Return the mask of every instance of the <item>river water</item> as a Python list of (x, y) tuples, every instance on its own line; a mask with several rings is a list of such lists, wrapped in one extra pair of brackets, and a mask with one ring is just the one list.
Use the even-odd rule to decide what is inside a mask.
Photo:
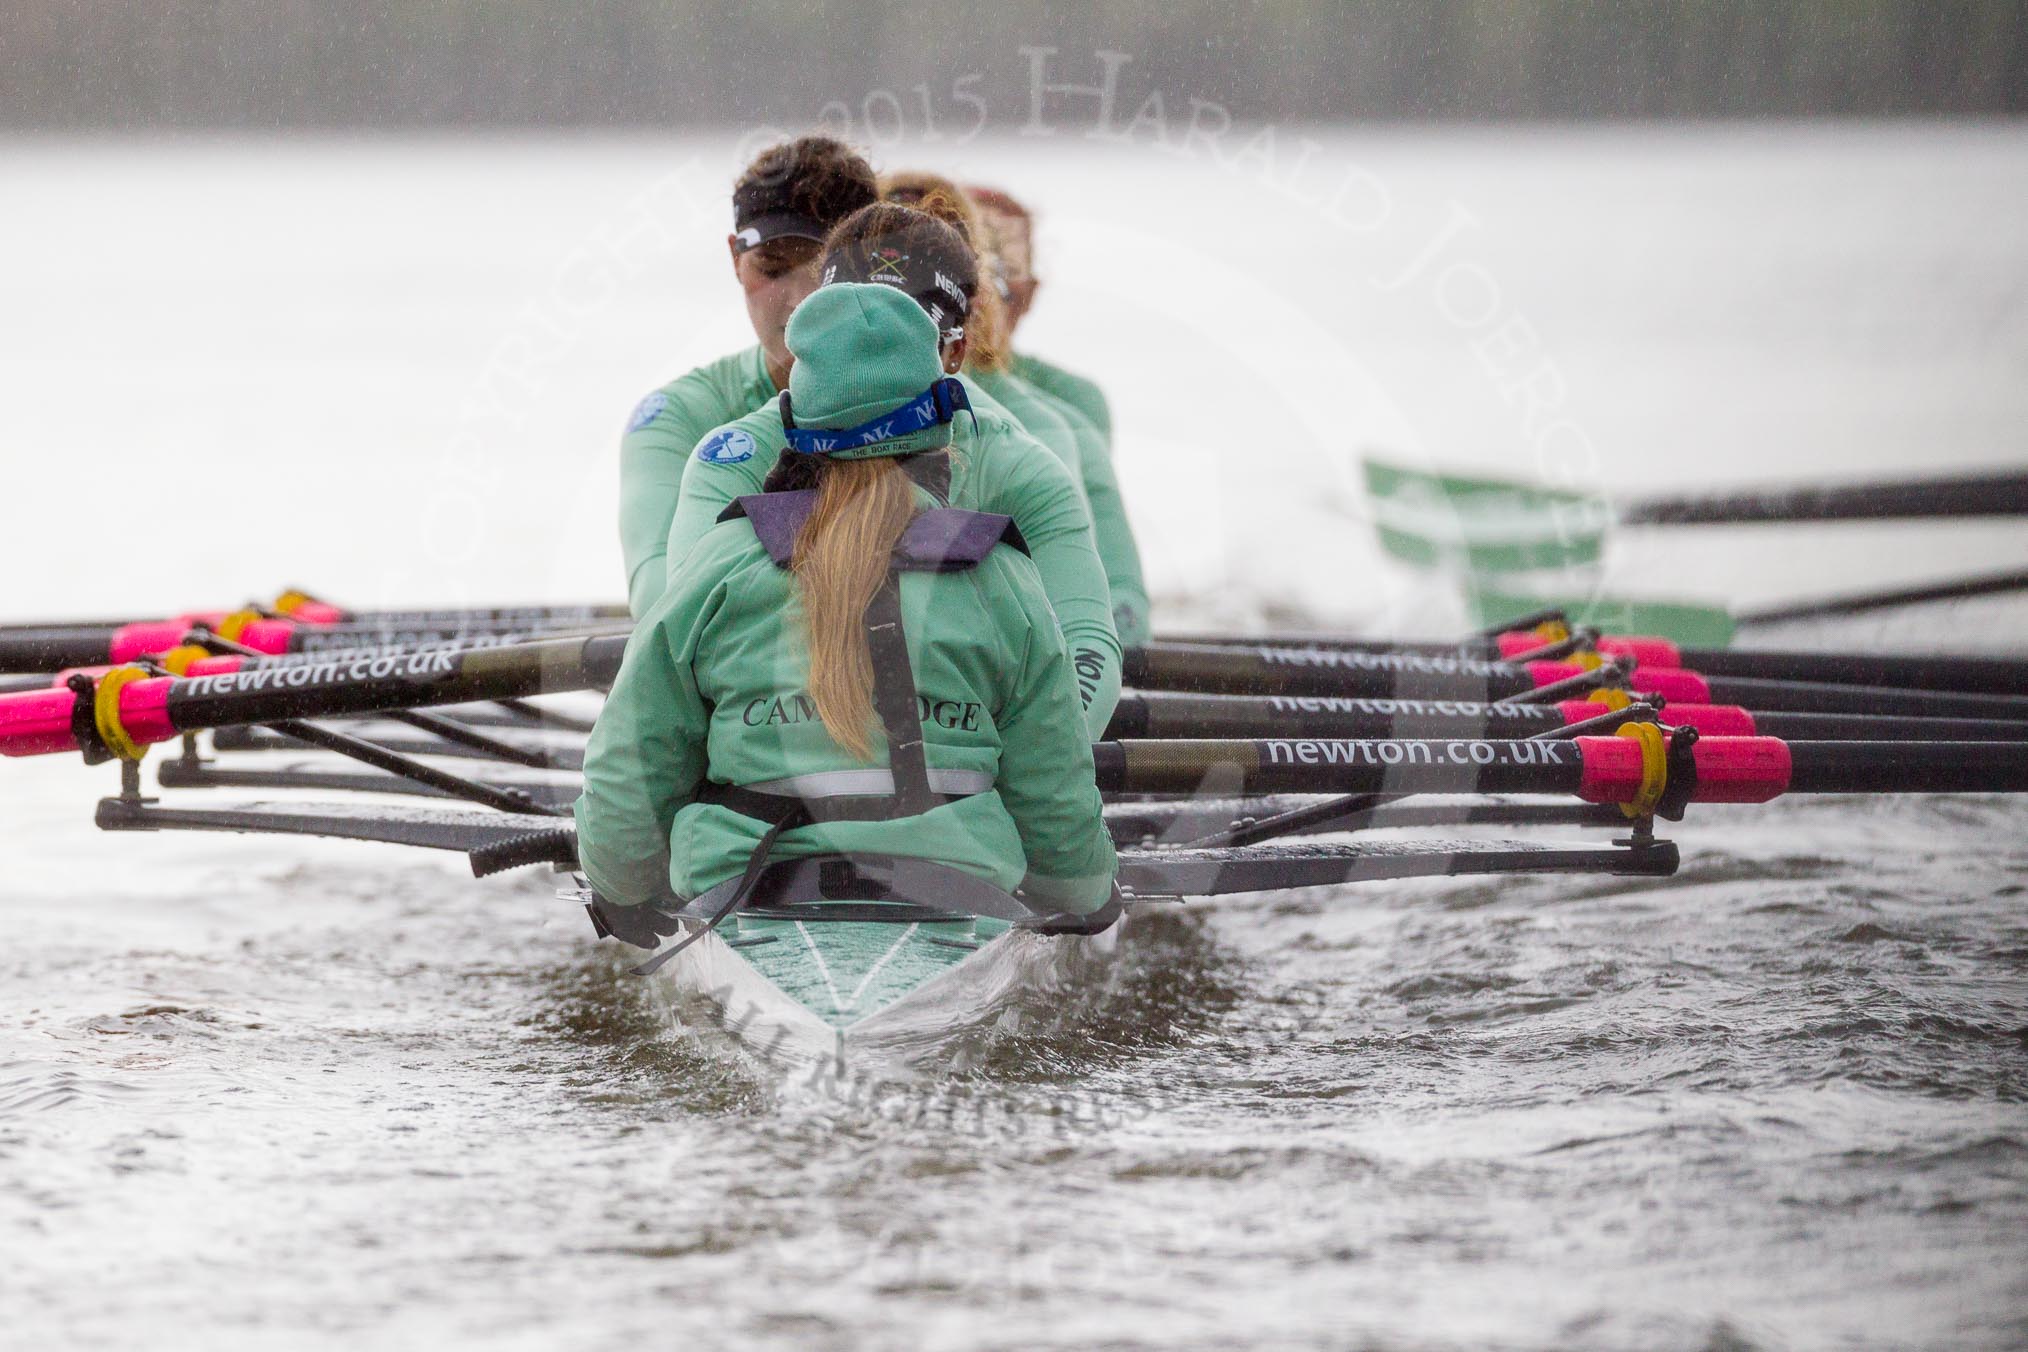
[[(1999, 1348), (2028, 1344), (2028, 814), (2002, 799), (1833, 799), (1695, 812), (1672, 880), (1444, 879), (1195, 904), (1138, 919), (1102, 980), (962, 1068), (843, 1080), (755, 1067), (667, 1011), (541, 879), (471, 880), (457, 861), (337, 842), (97, 835), (89, 814), (111, 773), (56, 760), (4, 766), (0, 969), (0, 1341), (19, 1346), (727, 1346), (752, 1347)], [(1191, 148), (1004, 141), (890, 147), (883, 161), (958, 165), (1031, 196), (1045, 212), (1035, 350), (1107, 375), (1121, 427), (1120, 465), (1167, 627), (1351, 623), (1438, 631), (1455, 620), (1432, 587), (1379, 562), (1360, 519), (1359, 451), (1543, 474), (1581, 452), (1611, 492), (2022, 463), (2028, 414), (2028, 136), (2008, 127), (1323, 134), (1308, 160)], [(10, 278), (0, 430), (14, 507), (0, 553), (0, 618), (177, 611), (300, 584), (358, 605), (617, 596), (612, 441), (640, 392), (739, 341), (743, 322), (719, 259), (731, 140), (20, 142), (0, 146)], [(1614, 585), (1744, 604), (2028, 563), (2028, 535), (2014, 524), (1630, 535), (1615, 544)], [(2020, 646), (2021, 607), (1992, 602), (1779, 636), (1793, 642)]]

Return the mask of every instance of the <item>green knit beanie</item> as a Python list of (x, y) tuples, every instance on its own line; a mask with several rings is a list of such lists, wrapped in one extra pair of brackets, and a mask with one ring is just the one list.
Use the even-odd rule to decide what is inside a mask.
[(786, 343), (795, 360), (783, 402), (785, 434), (793, 449), (843, 459), (901, 455), (942, 448), (952, 442), (951, 416), (966, 405), (962, 386), (942, 373), (936, 324), (912, 298), (888, 286), (859, 283), (836, 283), (819, 287), (797, 307), (786, 329)]

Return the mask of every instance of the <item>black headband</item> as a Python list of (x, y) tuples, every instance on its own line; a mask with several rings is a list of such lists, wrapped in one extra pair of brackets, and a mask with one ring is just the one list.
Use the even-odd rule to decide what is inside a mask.
[(945, 334), (963, 326), (971, 307), (960, 284), (932, 260), (918, 259), (891, 245), (867, 245), (855, 242), (834, 250), (827, 260), (820, 283), (851, 282), (887, 285), (902, 291), (918, 303)]

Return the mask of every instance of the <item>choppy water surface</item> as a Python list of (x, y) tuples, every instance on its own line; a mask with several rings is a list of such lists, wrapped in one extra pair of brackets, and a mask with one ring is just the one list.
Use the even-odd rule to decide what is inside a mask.
[[(2028, 817), (2003, 800), (1829, 800), (1701, 811), (1677, 829), (1686, 864), (1675, 879), (1432, 880), (1194, 905), (1138, 917), (1101, 985), (985, 1043), (977, 1063), (906, 1080), (763, 1072), (667, 1013), (541, 879), (471, 881), (457, 861), (325, 842), (98, 836), (87, 823), (110, 772), (31, 762), (0, 767), (7, 871), (0, 873), (0, 1341), (25, 1346), (427, 1346), (1684, 1348), (2011, 1347), (2028, 1341)], [(1611, 198), (1612, 165), (1638, 169), (1648, 152), (1611, 140), (1482, 164), (1517, 200)], [(2001, 536), (1841, 536), (1827, 563), (1792, 549), (1782, 591), (1836, 590), (1856, 554), (1914, 573), (1946, 571)], [(210, 537), (165, 555), (135, 586), (185, 589), (166, 605), (237, 599), (257, 558)], [(502, 536), (485, 600), (596, 594), (609, 566), (527, 557)], [(262, 416), (213, 428), (212, 463), (265, 471), (312, 386), (254, 392)], [(1229, 585), (1174, 623), (1295, 615), (1276, 553), (1230, 560)], [(1936, 354), (1888, 396), (1910, 421), (2021, 342), (2019, 318), (1994, 320), (1963, 370)], [(359, 472), (331, 483), (329, 531), (298, 524), (322, 564), (363, 556), (382, 479)], [(125, 608), (122, 581), (67, 573), (0, 597), (6, 615)], [(1815, 642), (1935, 638), (2019, 642), (2019, 610), (1967, 608), (1934, 632), (1865, 625), (1803, 636)], [(1727, 238), (1692, 222), (1670, 287), (1738, 276)], [(1699, 192), (1743, 215), (1778, 151), (1756, 142), (1756, 171), (1728, 190), (1723, 154), (1700, 152)], [(1809, 169), (1851, 182), (1911, 161), (1898, 131)], [(1597, 363), (1583, 326), (1612, 314), (1610, 286), (1538, 317)], [(586, 443), (604, 448), (625, 402), (587, 376), (553, 375), (557, 394), (604, 410)], [(2018, 433), (2018, 385), (1952, 415), (1997, 439)], [(416, 593), (395, 531), (354, 586)], [(1725, 423), (1694, 399), (1657, 421), (1679, 445)], [(350, 265), (315, 265), (299, 283), (307, 304), (335, 304)], [(2013, 235), (1976, 261), (2018, 289), (2028, 265)], [(12, 542), (40, 556), (72, 543), (68, 525), (23, 523)], [(252, 202), (271, 158), (226, 168), (203, 156), (197, 182), (235, 176)], [(336, 363), (369, 361), (379, 342), (348, 331), (321, 338)], [(1421, 141), (1462, 182), (1483, 144)], [(1586, 397), (1628, 423), (1640, 398), (1593, 383)], [(462, 172), (507, 185), (525, 170), (504, 153)], [(1697, 554), (1696, 577), (1745, 578), (1729, 555)], [(109, 425), (77, 404), (33, 428)], [(479, 257), (459, 276), (474, 293), (506, 264)], [(1902, 257), (1891, 240), (1858, 255), (1875, 276)], [(1972, 295), (1992, 320), (1989, 290), (1943, 287), (1943, 311)], [(240, 342), (236, 319), (210, 314), (207, 342)], [(1998, 189), (1976, 164), (1958, 187), (1973, 200)], [(1815, 388), (1879, 392), (1844, 368)], [(1798, 474), (1842, 464), (1828, 449), (1792, 463)], [(605, 550), (604, 502), (583, 524)], [(1853, 453), (1893, 464), (1892, 438)]]
[(904, 1081), (760, 1074), (679, 1026), (535, 884), (500, 887), (321, 849), (316, 872), (264, 855), (244, 869), (207, 850), (202, 887), (9, 895), (8, 1026), (0, 1041), (0, 1203), (13, 1308), (34, 1340), (122, 1346), (149, 1329), (214, 1344), (270, 1343), (278, 1334), (611, 1345), (655, 1337), (721, 1345), (1599, 1347), (2002, 1346), (2021, 1339), (2028, 1204), (2028, 939), (2019, 812), (1992, 801), (1832, 803), (1723, 814), (1681, 834), (1691, 862), (1669, 882), (1447, 880), (1259, 900), (1145, 918), (1076, 1017), (1003, 1038), (981, 1070)]

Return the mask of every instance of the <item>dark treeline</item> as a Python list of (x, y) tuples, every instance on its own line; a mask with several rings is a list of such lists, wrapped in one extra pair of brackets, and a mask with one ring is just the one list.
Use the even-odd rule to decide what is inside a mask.
[[(2028, 5), (2009, 0), (1128, 0), (1074, 8), (1035, 0), (872, 0), (850, 5), (801, 0), (585, 0), (577, 5), (523, 0), (7, 0), (0, 10), (0, 124), (16, 128), (521, 126), (537, 125), (690, 126), (810, 122), (830, 100), (877, 117), (1019, 125), (1033, 111), (1038, 68), (1045, 83), (1097, 85), (1112, 51), (1120, 121), (1159, 93), (1173, 119), (1199, 98), (1242, 120), (1499, 119), (2008, 114), (2028, 109)], [(1050, 118), (1094, 118), (1097, 97), (1046, 95)]]

